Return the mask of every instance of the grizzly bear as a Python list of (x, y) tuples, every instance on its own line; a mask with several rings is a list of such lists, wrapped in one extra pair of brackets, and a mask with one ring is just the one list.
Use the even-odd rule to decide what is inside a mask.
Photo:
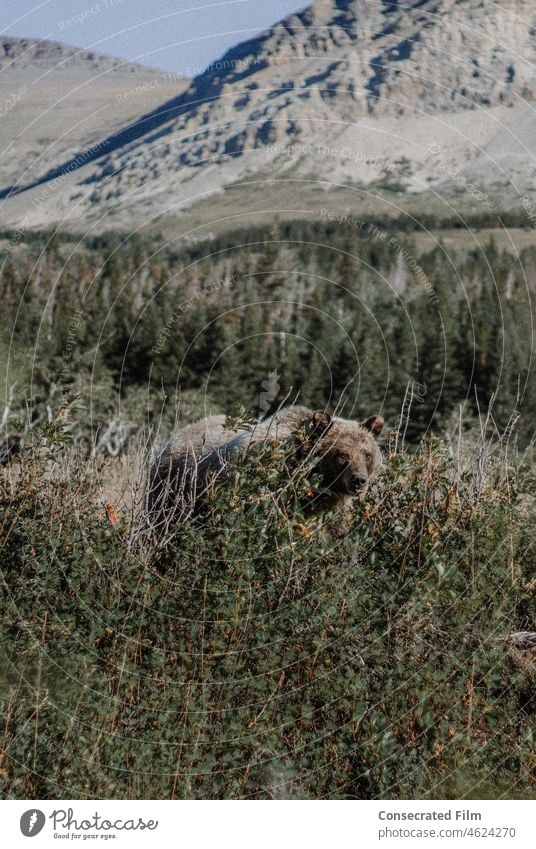
[(302, 406), (292, 406), (280, 410), (270, 417), (250, 426), (227, 427), (225, 415), (210, 416), (176, 431), (156, 457), (149, 474), (148, 509), (153, 516), (172, 510), (174, 518), (190, 516), (194, 514), (205, 490), (208, 478), (214, 480), (243, 457), (249, 445), (256, 443), (299, 440), (300, 448), (313, 458), (315, 471), (319, 473), (324, 486), (323, 497), (317, 500), (318, 509), (335, 511), (338, 519), (332, 529), (336, 535), (343, 535), (346, 531), (354, 500), (363, 493), (371, 476), (382, 462), (377, 440), (385, 422), (380, 416), (373, 416), (360, 423), (333, 416), (324, 411), (312, 411)]

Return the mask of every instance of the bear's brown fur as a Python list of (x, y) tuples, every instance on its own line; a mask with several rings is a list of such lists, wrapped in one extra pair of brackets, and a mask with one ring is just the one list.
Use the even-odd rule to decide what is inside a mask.
[(362, 494), (370, 477), (380, 465), (381, 455), (376, 441), (385, 423), (381, 417), (373, 416), (361, 423), (340, 418), (323, 411), (312, 411), (302, 406), (293, 406), (278, 411), (272, 416), (250, 427), (241, 427), (233, 430), (225, 425), (226, 417), (222, 415), (208, 417), (176, 431), (154, 461), (150, 471), (149, 505), (151, 510), (172, 507), (177, 515), (191, 514), (204, 490), (209, 472), (216, 477), (242, 457), (249, 445), (262, 442), (288, 441), (301, 432), (304, 446), (315, 461), (315, 470), (321, 475), (325, 488), (324, 497), (317, 502), (322, 508), (337, 511), (339, 519), (335, 533), (343, 533), (355, 498)]

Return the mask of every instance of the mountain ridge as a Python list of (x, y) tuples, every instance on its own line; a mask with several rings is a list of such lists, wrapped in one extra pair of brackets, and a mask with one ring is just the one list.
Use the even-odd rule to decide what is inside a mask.
[(4, 35), (0, 35), (0, 71), (15, 62), (20, 66), (21, 62), (28, 64), (32, 62), (49, 62), (73, 60), (84, 62), (102, 62), (137, 68), (142, 68), (137, 63), (131, 62), (86, 48), (81, 48), (61, 42), (49, 39), (39, 39), (23, 36), (23, 37)]
[[(175, 211), (192, 204), (200, 194), (221, 190), (253, 173), (310, 173), (326, 164), (308, 151), (315, 146), (355, 150), (357, 155), (331, 163), (334, 177), (372, 186), (385, 178), (382, 161), (409, 160), (400, 185), (412, 192), (424, 191), (429, 183), (440, 185), (442, 175), (425, 154), (435, 144), (444, 147), (444, 172), (461, 163), (471, 180), (481, 183), (486, 176), (486, 146), (496, 144), (501, 133), (512, 140), (509, 161), (500, 162), (492, 176), (499, 186), (503, 171), (512, 180), (518, 172), (526, 141), (517, 139), (518, 126), (533, 139), (534, 129), (527, 111), (536, 97), (536, 81), (532, 70), (536, 61), (536, 11), (528, 0), (507, 0), (483, 4), (478, 0), (411, 0), (405, 3), (376, 0), (319, 0), (258, 35), (232, 48), (190, 83), (189, 87), (103, 139), (97, 151), (87, 157), (77, 151), (81, 164), (78, 183), (88, 195), (79, 209), (82, 217), (106, 210), (107, 198), (113, 197), (115, 210), (127, 203), (130, 217), (138, 218), (159, 213), (171, 192)], [(78, 159), (74, 156), (15, 191), (22, 192), (66, 174)], [(363, 151), (378, 146), (377, 167), (364, 167)], [(533, 189), (534, 170), (532, 162), (519, 172)], [(301, 147), (305, 153), (285, 154), (285, 147)], [(14, 190), (4, 185), (4, 199)], [(385, 141), (386, 134), (393, 136), (390, 148)], [(475, 112), (477, 119), (466, 120), (469, 112)]]

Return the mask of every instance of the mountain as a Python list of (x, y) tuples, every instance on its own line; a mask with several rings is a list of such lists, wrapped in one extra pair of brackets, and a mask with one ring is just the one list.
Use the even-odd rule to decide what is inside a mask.
[(81, 65), (89, 62), (103, 66), (118, 66), (122, 63), (103, 54), (77, 48), (56, 42), (8, 36), (0, 36), (0, 70), (5, 72), (16, 60), (19, 71), (23, 67), (32, 67), (38, 64), (45, 68), (57, 67), (61, 63), (68, 62)]
[[(185, 89), (190, 81), (91, 51), (83, 50), (54, 42), (2, 36), (0, 42), (0, 185), (5, 186), (30, 184), (66, 161), (99, 144), (111, 132), (136, 119), (142, 108), (154, 108), (164, 99)], [(50, 205), (43, 204), (43, 209), (34, 211), (34, 219), (43, 220), (50, 216)], [(9, 211), (1, 220), (11, 223)], [(31, 212), (32, 204), (24, 201), (22, 213), (26, 205)]]
[[(536, 189), (536, 165), (531, 155), (536, 139), (535, 101), (536, 9), (531, 0), (409, 0), (405, 3), (376, 0), (318, 0), (313, 5), (289, 17), (256, 38), (239, 45), (194, 80), (188, 88), (155, 106), (140, 98), (138, 117), (101, 137), (96, 151), (89, 144), (31, 181), (4, 181), (4, 195), (20, 192), (3, 204), (3, 217), (24, 206), (24, 195), (66, 174), (81, 195), (75, 211), (70, 210), (66, 185), (55, 196), (57, 212), (79, 222), (105, 217), (107, 221), (125, 225), (179, 212), (227, 188), (263, 182), (263, 199), (299, 198), (305, 184), (329, 191), (350, 185), (355, 192), (354, 202), (362, 205), (384, 198), (420, 198), (427, 203), (451, 197), (460, 207), (492, 209), (515, 205)], [(252, 189), (243, 200), (252, 201)]]

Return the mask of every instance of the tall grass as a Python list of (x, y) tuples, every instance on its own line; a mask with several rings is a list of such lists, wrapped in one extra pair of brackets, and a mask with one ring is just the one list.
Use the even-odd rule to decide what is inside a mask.
[[(140, 456), (103, 468), (66, 447), (61, 425), (50, 427), (39, 442), (24, 451), (0, 481), (2, 701), (0, 783), (5, 798), (411, 798), (528, 797), (534, 794), (533, 684), (534, 674), (534, 467), (530, 456), (516, 457), (508, 443), (478, 439), (466, 446), (462, 432), (449, 441), (430, 440), (411, 455), (387, 445), (385, 467), (358, 505), (349, 535), (338, 541), (329, 533), (330, 518), (304, 508), (304, 496), (315, 482), (307, 472), (288, 487), (288, 454), (278, 446), (260, 446), (208, 497), (202, 519), (179, 526), (165, 546), (143, 525)], [(117, 501), (102, 495), (103, 477), (115, 489)]]

